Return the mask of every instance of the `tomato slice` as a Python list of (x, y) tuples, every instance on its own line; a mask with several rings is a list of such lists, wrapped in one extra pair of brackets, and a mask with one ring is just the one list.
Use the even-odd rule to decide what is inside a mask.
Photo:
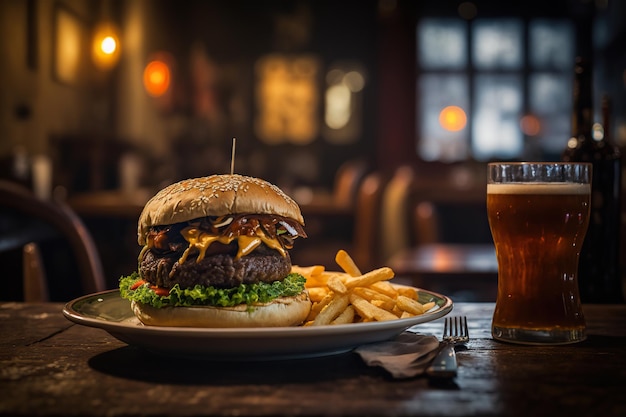
[(161, 296), (168, 296), (170, 291), (168, 288), (154, 286), (149, 287), (158, 295)]
[(142, 279), (141, 279), (137, 281), (130, 287), (131, 290), (135, 290), (146, 283), (146, 281)]

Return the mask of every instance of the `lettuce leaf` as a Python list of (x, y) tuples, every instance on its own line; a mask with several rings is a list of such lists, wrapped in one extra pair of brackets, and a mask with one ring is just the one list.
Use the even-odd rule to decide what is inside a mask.
[(171, 288), (168, 296), (161, 296), (156, 294), (146, 282), (135, 289), (130, 288), (142, 278), (135, 272), (128, 276), (120, 278), (119, 285), (121, 297), (132, 300), (158, 308), (173, 306), (212, 306), (225, 307), (243, 304), (251, 305), (255, 303), (265, 303), (282, 296), (294, 296), (299, 294), (304, 290), (306, 280), (301, 274), (291, 273), (282, 281), (277, 281), (270, 283), (242, 284), (237, 287), (226, 289), (197, 285), (192, 288), (183, 289), (177, 284)]

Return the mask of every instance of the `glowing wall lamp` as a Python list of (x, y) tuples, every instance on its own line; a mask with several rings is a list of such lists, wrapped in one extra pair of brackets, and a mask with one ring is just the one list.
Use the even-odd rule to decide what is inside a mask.
[(112, 24), (108, 23), (104, 23), (97, 26), (94, 31), (92, 50), (92, 57), (95, 65), (99, 68), (105, 70), (111, 69), (118, 62), (120, 54), (120, 45), (117, 28)]
[(159, 97), (166, 93), (170, 86), (171, 80), (171, 72), (169, 66), (165, 60), (159, 59), (154, 59), (147, 64), (144, 70), (143, 77), (144, 88), (149, 95), (153, 97)]

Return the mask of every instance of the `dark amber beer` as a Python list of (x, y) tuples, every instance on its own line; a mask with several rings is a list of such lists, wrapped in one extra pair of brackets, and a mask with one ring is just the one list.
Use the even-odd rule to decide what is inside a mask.
[[(518, 166), (519, 175), (507, 174), (513, 171), (505, 171), (499, 175), (491, 175), (487, 188), (487, 205), (488, 217), (498, 260), (498, 296), (492, 326), (493, 338), (511, 342), (531, 344), (557, 344), (578, 342), (585, 339), (585, 320), (582, 312), (578, 288), (577, 273), (580, 251), (589, 220), (590, 200), (590, 184), (570, 181), (566, 175), (546, 176), (542, 169), (527, 169), (524, 174), (522, 166)], [(562, 164), (552, 164), (558, 169)], [(498, 169), (490, 166), (490, 170)]]

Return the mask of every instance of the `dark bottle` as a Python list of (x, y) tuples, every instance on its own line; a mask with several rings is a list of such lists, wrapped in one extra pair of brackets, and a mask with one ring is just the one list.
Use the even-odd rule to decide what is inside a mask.
[(577, 58), (575, 67), (573, 104), (572, 135), (563, 154), (563, 161), (582, 162), (590, 162), (593, 166), (590, 223), (581, 251), (578, 277), (581, 300), (586, 303), (620, 303), (624, 301), (620, 270), (619, 252), (621, 223), (620, 216), (621, 160), (619, 149), (610, 141), (608, 121), (608, 100), (603, 100), (604, 125), (604, 136), (597, 138), (593, 137), (592, 75), (590, 65), (585, 60)]

